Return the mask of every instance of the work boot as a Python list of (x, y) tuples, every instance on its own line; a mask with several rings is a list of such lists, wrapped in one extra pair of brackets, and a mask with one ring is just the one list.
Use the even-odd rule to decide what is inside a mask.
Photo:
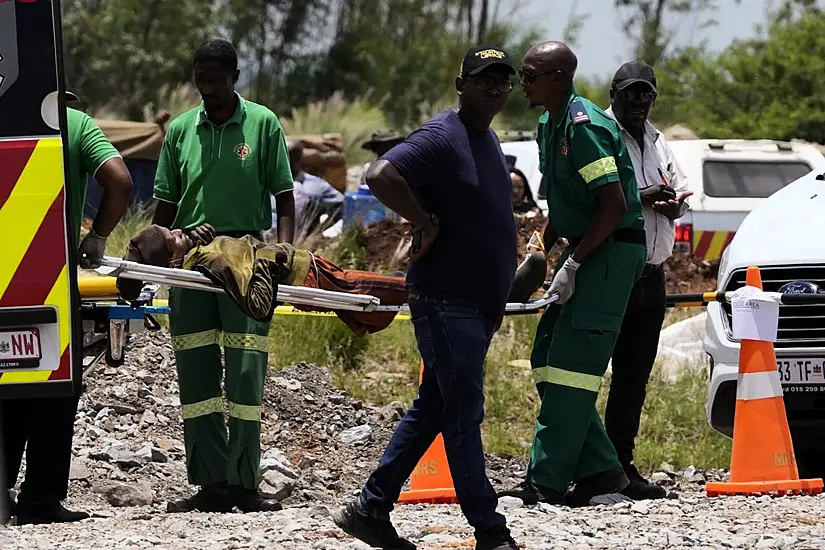
[(519, 550), (519, 547), (512, 537), (508, 528), (504, 524), (484, 531), (476, 531), (475, 535), (476, 543), (475, 550)]
[(167, 512), (172, 513), (178, 513), (196, 511), (206, 512), (227, 513), (232, 511), (233, 507), (232, 497), (226, 483), (217, 484), (204, 486), (195, 494), (189, 497), (183, 497), (170, 500), (167, 505)]
[(39, 503), (35, 505), (30, 505), (18, 503), (16, 507), (16, 525), (41, 524), (66, 523), (81, 521), (90, 517), (89, 513), (68, 510), (59, 502), (45, 505)]
[(4, 495), (0, 495), (0, 525), (6, 525), (15, 513), (15, 501), (7, 490)]
[(390, 520), (373, 518), (361, 512), (356, 502), (350, 502), (344, 508), (333, 513), (333, 519), (336, 525), (348, 534), (371, 546), (387, 550), (416, 550), (416, 545), (410, 541), (399, 536)]
[(602, 504), (614, 504), (630, 500), (627, 496), (621, 494), (628, 486), (630, 482), (623, 469), (618, 468), (592, 475), (577, 481), (573, 489), (568, 495), (568, 504), (572, 507), (577, 507)]
[(248, 489), (238, 486), (231, 487), (232, 496), (232, 500), (237, 507), (244, 513), (278, 511), (284, 509), (279, 501), (269, 495), (262, 493), (256, 489)]
[(667, 493), (664, 488), (650, 482), (642, 476), (634, 465), (630, 463), (624, 470), (629, 480), (629, 484), (621, 493), (633, 500), (662, 499), (666, 497)]
[(533, 505), (542, 502), (553, 505), (566, 505), (566, 499), (565, 493), (544, 487), (539, 486), (527, 481), (524, 481), (513, 489), (497, 492), (497, 498), (508, 496), (521, 499), (524, 505)]

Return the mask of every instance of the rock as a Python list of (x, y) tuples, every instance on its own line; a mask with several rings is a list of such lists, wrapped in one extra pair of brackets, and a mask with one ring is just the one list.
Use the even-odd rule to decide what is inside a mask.
[(168, 451), (175, 447), (178, 442), (176, 440), (168, 438), (159, 438), (155, 440), (156, 446), (160, 449), (164, 451)]
[(138, 450), (133, 455), (139, 460), (144, 463), (152, 462), (153, 454), (153, 446), (149, 443), (144, 445)]
[(292, 379), (288, 379), (286, 384), (286, 388), (289, 390), (294, 391), (299, 391), (302, 387), (302, 385), (300, 381)]
[(692, 483), (698, 483), (703, 484), (707, 481), (706, 480), (703, 474), (699, 473), (697, 473), (692, 476), (688, 478), (688, 481)]
[(297, 480), (299, 475), (286, 455), (278, 449), (274, 447), (265, 452), (261, 460), (261, 468), (262, 472), (273, 470), (278, 471), (290, 479)]
[(168, 456), (164, 452), (164, 451), (158, 448), (153, 447), (151, 450), (151, 458), (152, 462), (160, 463), (164, 463), (168, 462)]
[(154, 496), (151, 487), (144, 483), (139, 482), (132, 484), (123, 484), (119, 483), (110, 485), (104, 488), (101, 493), (104, 498), (113, 506), (118, 507), (147, 506), (152, 503)]
[(655, 483), (660, 483), (667, 482), (671, 481), (671, 477), (667, 473), (663, 472), (654, 472), (651, 477), (651, 481)]
[(141, 423), (153, 425), (153, 424), (157, 423), (157, 418), (155, 414), (150, 410), (146, 410), (143, 414), (141, 419)]
[(112, 404), (108, 406), (117, 414), (124, 415), (135, 415), (140, 414), (144, 410), (133, 407), (121, 404)]
[(88, 460), (84, 459), (74, 459), (71, 464), (70, 468), (69, 479), (72, 480), (87, 480), (93, 475), (90, 469)]
[(310, 394), (305, 394), (304, 396), (304, 400), (309, 403), (313, 403), (316, 401), (315, 397)]
[(151, 460), (151, 448), (148, 455), (141, 457), (136, 456), (136, 454), (125, 449), (117, 448), (110, 451), (111, 461), (123, 468), (131, 468), (139, 466), (143, 463), (147, 462)]
[(522, 499), (514, 497), (508, 496), (503, 496), (498, 499), (498, 507), (504, 510), (515, 508), (519, 508), (524, 506)]
[(277, 500), (280, 501), (290, 496), (296, 487), (295, 481), (277, 470), (270, 470), (263, 474), (262, 479), (266, 485), (263, 490)]
[(638, 513), (646, 516), (649, 512), (649, 505), (644, 502), (640, 501), (632, 504), (630, 510), (635, 513)]
[(339, 440), (343, 443), (348, 445), (352, 445), (365, 442), (369, 440), (372, 433), (372, 429), (368, 424), (364, 424), (342, 431), (339, 436)]

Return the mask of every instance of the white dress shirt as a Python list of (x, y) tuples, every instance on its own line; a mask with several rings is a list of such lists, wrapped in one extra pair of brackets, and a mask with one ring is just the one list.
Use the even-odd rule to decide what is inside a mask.
[[(665, 138), (649, 121), (645, 121), (645, 126), (643, 142), (644, 151), (638, 143), (617, 120), (618, 125), (624, 136), (632, 162), (639, 190), (664, 183), (673, 188), (677, 193), (687, 191), (687, 180)], [(647, 205), (643, 205), (647, 246), (647, 264), (659, 265), (671, 256), (675, 241), (675, 222)], [(683, 204), (679, 214), (682, 215), (687, 211), (687, 199)], [(616, 119), (611, 107), (605, 111), (612, 117)]]

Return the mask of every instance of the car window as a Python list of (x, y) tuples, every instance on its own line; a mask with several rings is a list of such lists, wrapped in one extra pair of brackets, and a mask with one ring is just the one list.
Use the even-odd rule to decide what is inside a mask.
[(802, 161), (760, 162), (748, 161), (708, 160), (703, 163), (703, 186), (704, 192), (708, 197), (729, 198), (737, 197), (754, 198), (766, 198), (788, 184), (809, 173), (812, 169), (810, 165)]

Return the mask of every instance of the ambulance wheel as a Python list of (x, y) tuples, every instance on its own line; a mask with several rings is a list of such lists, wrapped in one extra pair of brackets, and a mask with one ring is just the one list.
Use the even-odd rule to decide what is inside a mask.
[(107, 347), (105, 357), (105, 361), (108, 366), (115, 368), (117, 368), (123, 365), (125, 361), (125, 349), (123, 350), (122, 357), (116, 360), (112, 357), (110, 348)]

